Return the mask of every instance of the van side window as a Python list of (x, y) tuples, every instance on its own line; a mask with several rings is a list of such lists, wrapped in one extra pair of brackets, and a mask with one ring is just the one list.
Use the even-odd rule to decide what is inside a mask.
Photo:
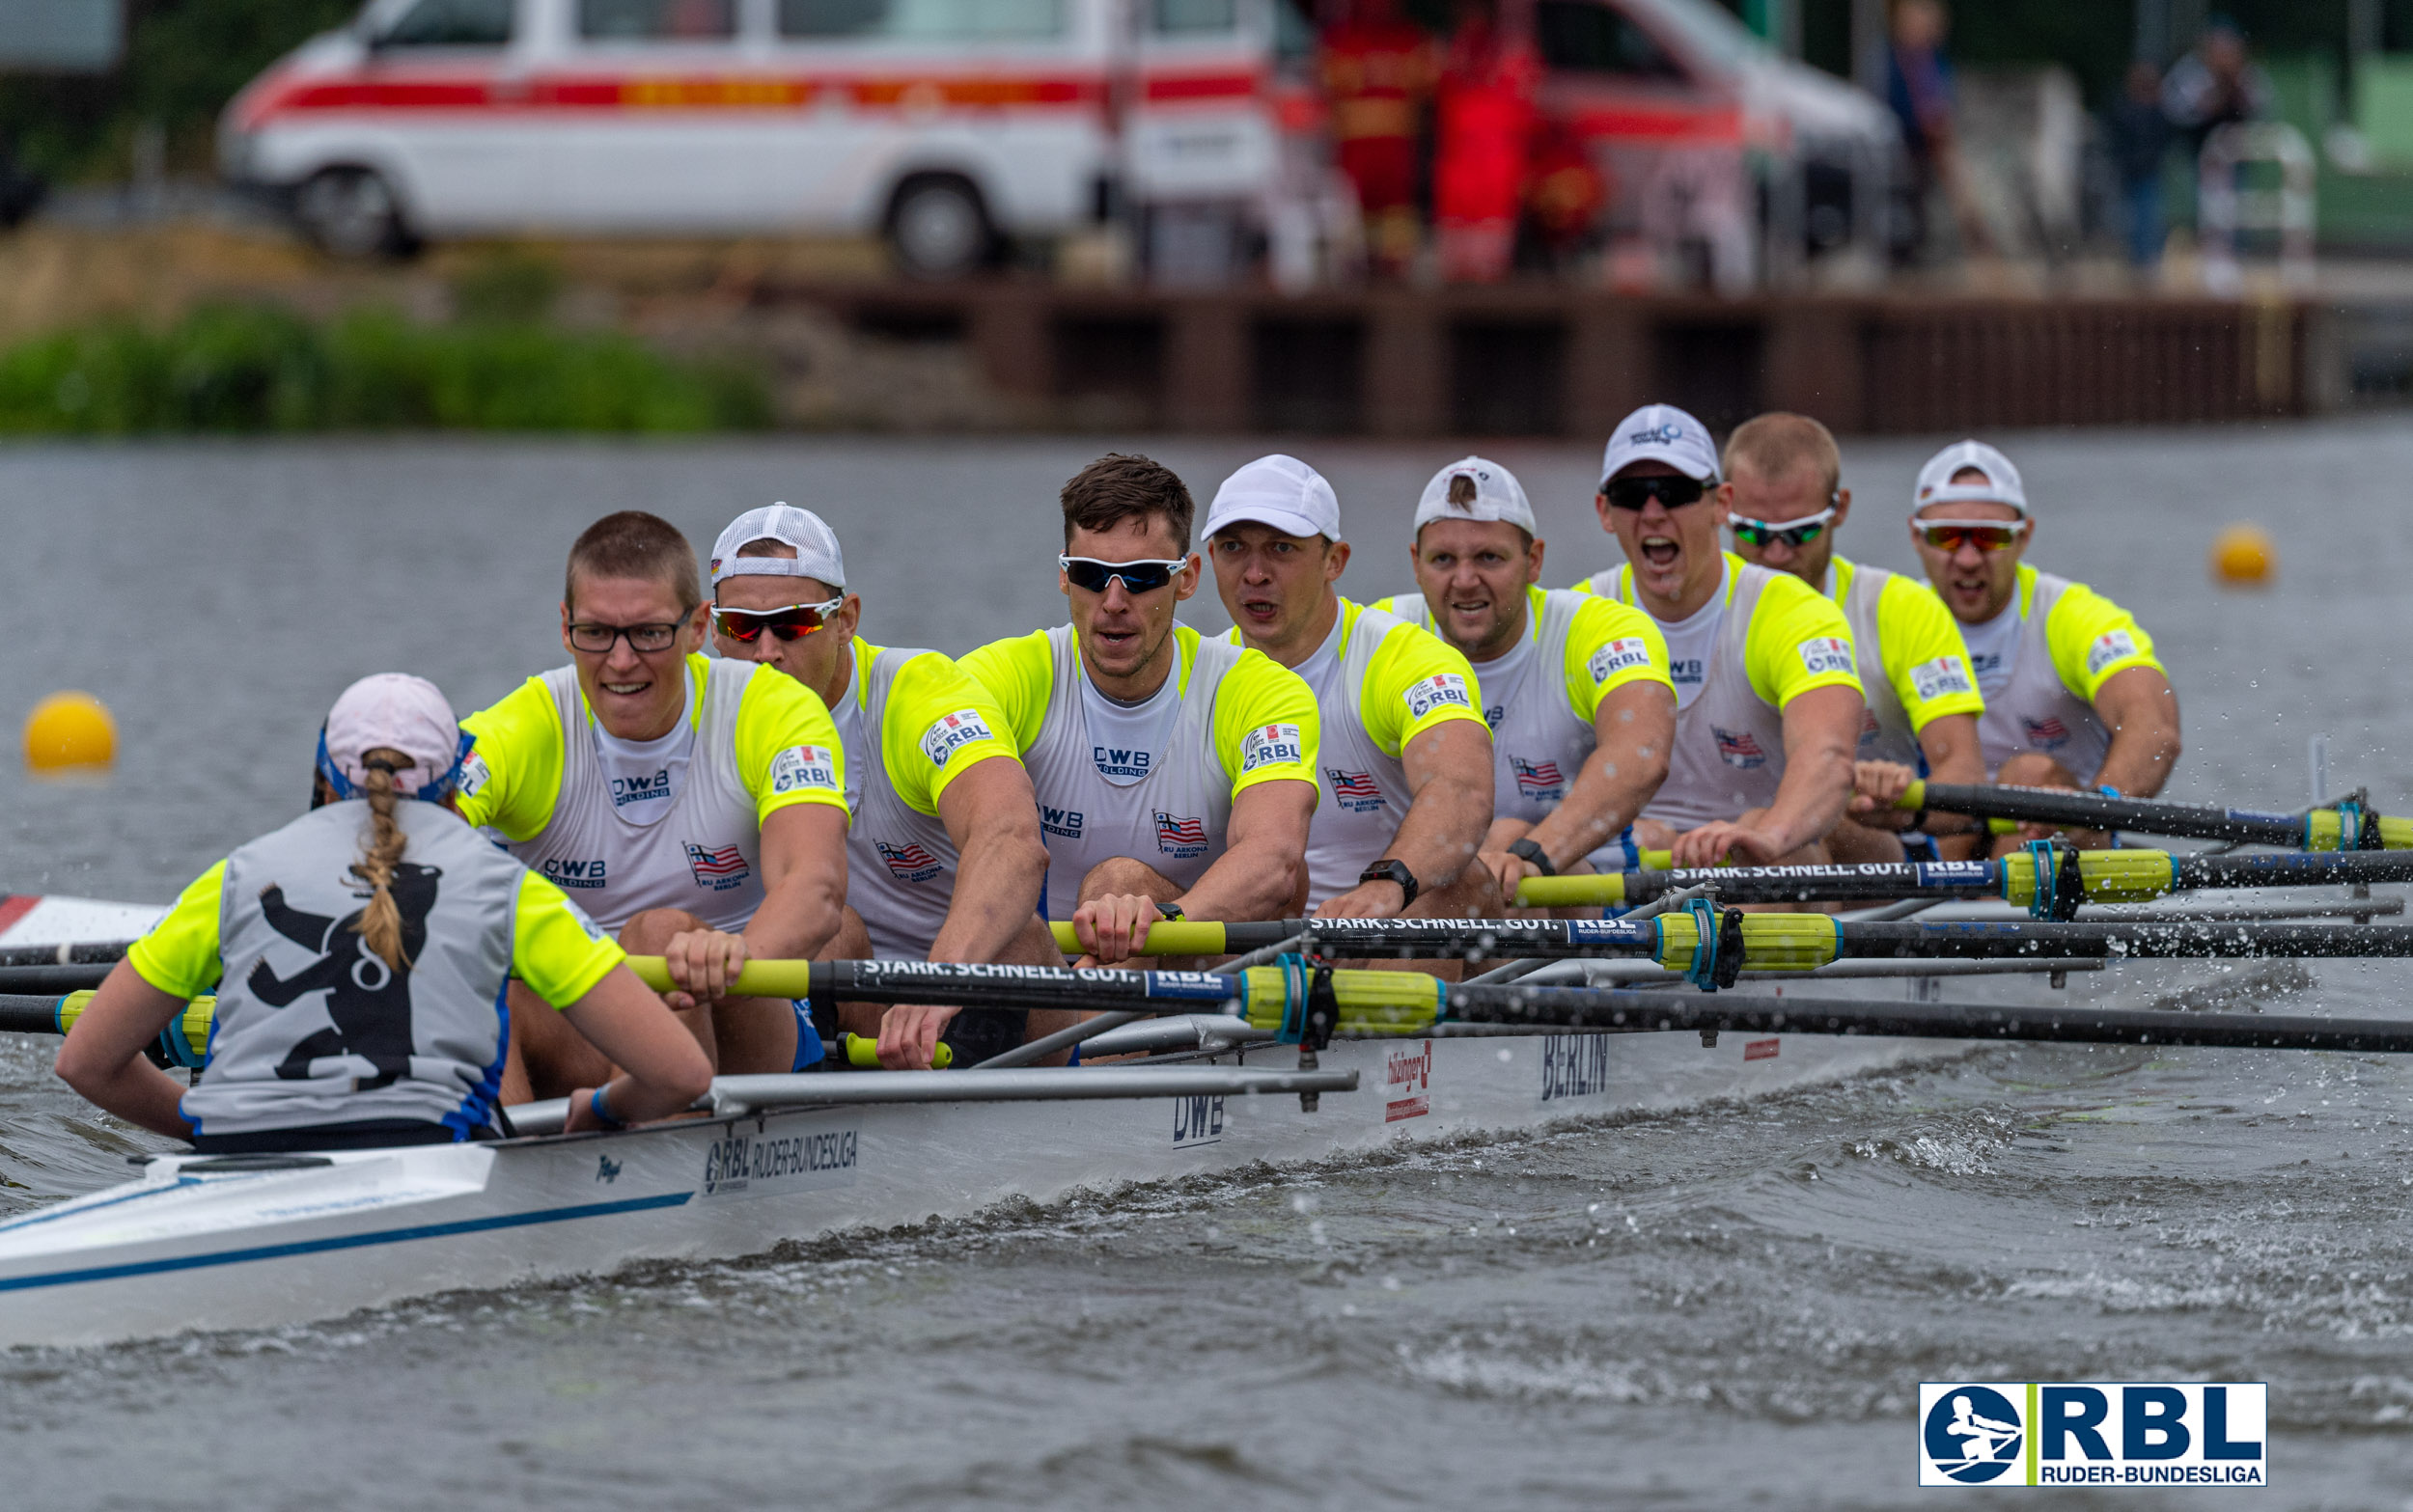
[(1162, 35), (1182, 35), (1207, 33), (1228, 33), (1236, 30), (1238, 22), (1238, 0), (1151, 0), (1151, 30)]
[(375, 38), (378, 47), (459, 46), (506, 46), (513, 38), (515, 0), (421, 0)]
[(1535, 13), (1536, 40), (1545, 65), (1553, 69), (1642, 79), (1684, 80), (1684, 71), (1659, 43), (1629, 17), (1598, 0), (1539, 0)]
[(591, 40), (719, 41), (735, 36), (735, 0), (577, 0), (578, 35)]
[(792, 38), (871, 37), (937, 41), (994, 41), (1055, 37), (1065, 31), (1067, 0), (778, 0), (779, 34)]

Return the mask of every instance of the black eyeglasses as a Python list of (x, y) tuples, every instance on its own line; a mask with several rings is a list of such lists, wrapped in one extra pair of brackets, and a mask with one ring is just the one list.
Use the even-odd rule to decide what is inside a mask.
[(1707, 485), (1701, 480), (1679, 476), (1617, 477), (1603, 483), (1602, 491), (1612, 507), (1638, 511), (1646, 509), (1653, 498), (1672, 509), (1699, 502), (1706, 494)]
[(633, 650), (641, 654), (657, 653), (673, 648), (684, 621), (627, 625), (616, 625), (597, 622), (573, 622), (568, 627), (570, 644), (577, 650), (594, 654), (609, 654), (619, 639), (625, 637)]
[(1116, 563), (1088, 558), (1060, 555), (1059, 564), (1073, 587), (1088, 592), (1104, 592), (1113, 579), (1120, 578), (1130, 593), (1146, 593), (1166, 588), (1188, 564), (1187, 559), (1149, 560)]

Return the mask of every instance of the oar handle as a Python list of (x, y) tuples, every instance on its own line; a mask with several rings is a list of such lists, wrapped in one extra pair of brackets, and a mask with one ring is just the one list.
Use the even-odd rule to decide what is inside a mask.
[[(1148, 955), (1217, 956), (1229, 953), (1226, 926), (1222, 922), (1190, 921), (1166, 921), (1151, 925), (1142, 953)], [(1056, 921), (1051, 926), (1058, 948), (1070, 957), (1085, 954), (1070, 921)]]
[[(843, 1032), (837, 1039), (837, 1058), (856, 1070), (881, 1070), (876, 1037)], [(932, 1062), (935, 1069), (951, 1069), (955, 1059), (952, 1046), (942, 1040), (936, 1045)]]

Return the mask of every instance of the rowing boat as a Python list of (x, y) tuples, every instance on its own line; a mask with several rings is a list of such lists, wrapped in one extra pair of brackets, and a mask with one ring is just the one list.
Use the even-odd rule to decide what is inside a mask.
[[(64, 1345), (315, 1321), (418, 1296), (609, 1272), (635, 1261), (738, 1257), (843, 1231), (968, 1215), (1008, 1200), (1052, 1201), (1073, 1191), (1173, 1179), (1744, 1099), (1970, 1052), (1969, 1040), (1792, 1032), (1535, 1032), (1511, 1027), (1447, 1023), (1407, 1037), (1337, 1039), (1312, 1056), (1243, 1020), (1209, 1011), (1139, 1021), (1090, 1041), (1087, 1065), (1058, 1069), (720, 1078), (706, 1115), (642, 1129), (576, 1135), (530, 1133), (497, 1142), (276, 1156), (150, 1155), (129, 1182), (0, 1222), (0, 1343)], [(1840, 996), (1931, 1003), (1939, 999), (2031, 1007), (2059, 1001), (2122, 1002), (2275, 970), (2305, 979), (2295, 964), (2094, 960), (1844, 962), (1812, 972), (1744, 973), (1750, 1002), (1806, 1003)], [(1629, 986), (1666, 977), (1648, 962), (1583, 961), (1544, 969)], [(2395, 912), (2401, 900), (2332, 896), (2297, 910)], [(1934, 913), (1962, 919), (2015, 918), (2001, 905), (1953, 903)], [(516, 1110), (526, 1130), (559, 1117), (558, 1105)], [(2266, 897), (2241, 906), (2285, 910), (2289, 900)]]

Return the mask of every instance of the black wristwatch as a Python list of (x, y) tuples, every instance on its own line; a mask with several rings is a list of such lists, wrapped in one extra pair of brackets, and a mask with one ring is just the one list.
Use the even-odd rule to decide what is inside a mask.
[(1528, 836), (1515, 840), (1507, 847), (1508, 853), (1523, 860), (1536, 867), (1543, 877), (1551, 877), (1559, 874), (1542, 848)]
[(1358, 880), (1361, 884), (1378, 880), (1387, 880), (1396, 883), (1403, 892), (1402, 908), (1413, 904), (1420, 893), (1420, 885), (1406, 864), (1397, 859), (1387, 859), (1372, 865), (1362, 872)]

